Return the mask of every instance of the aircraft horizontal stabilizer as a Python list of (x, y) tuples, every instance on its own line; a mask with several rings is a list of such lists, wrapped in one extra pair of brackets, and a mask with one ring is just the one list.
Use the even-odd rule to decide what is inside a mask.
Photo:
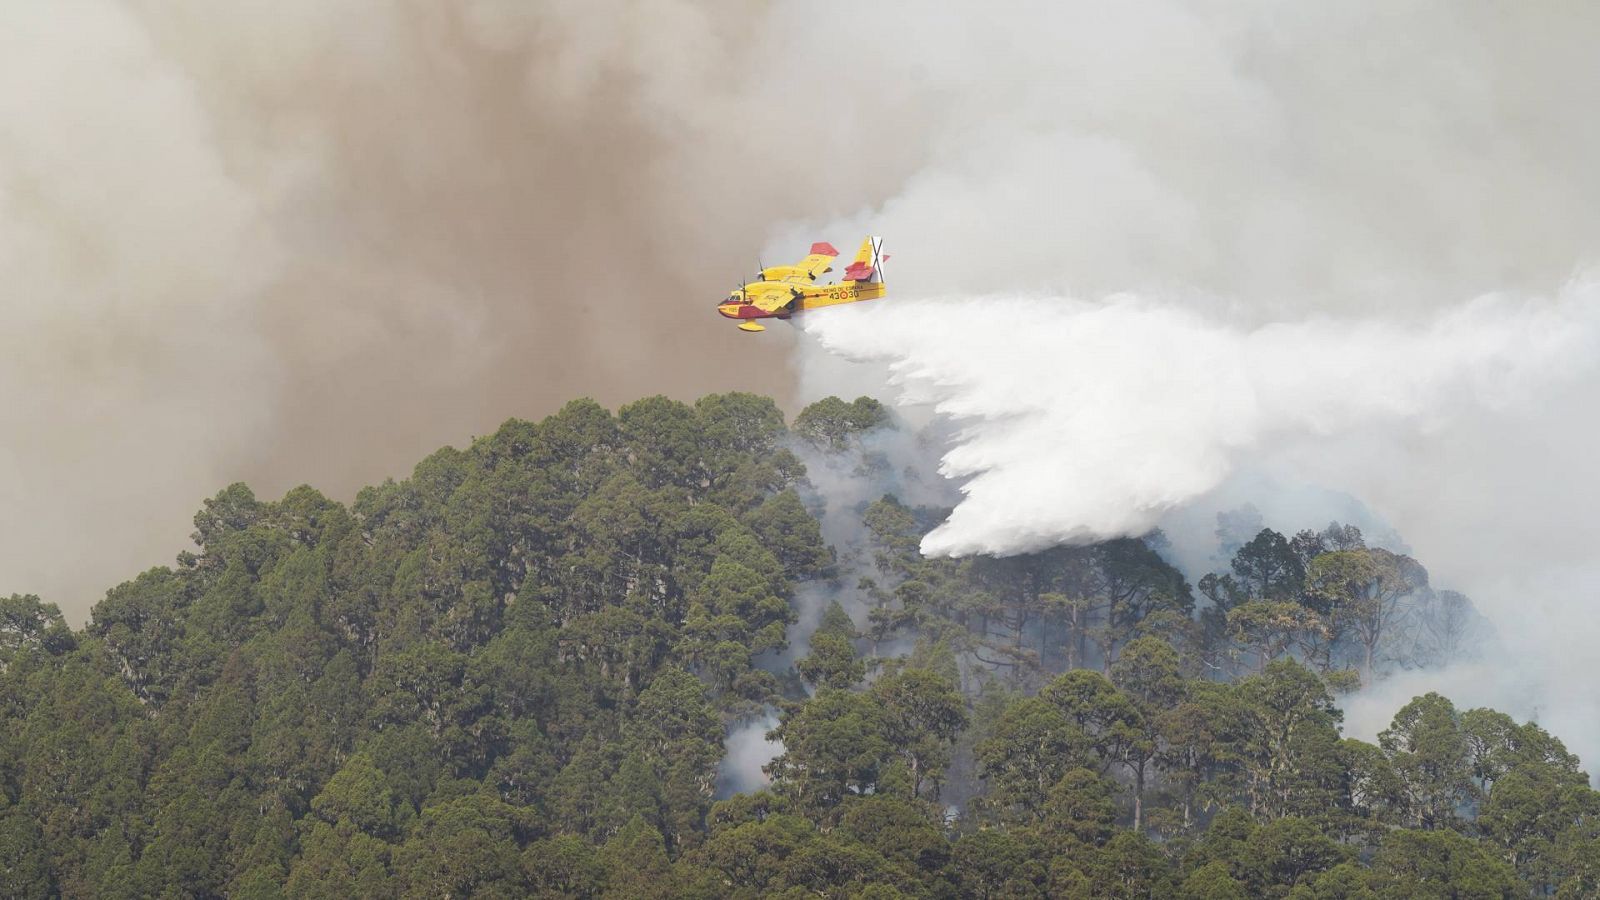
[(846, 268), (844, 276), (845, 280), (862, 282), (861, 281), (870, 281), (875, 268), (870, 264), (861, 262), (853, 262)]

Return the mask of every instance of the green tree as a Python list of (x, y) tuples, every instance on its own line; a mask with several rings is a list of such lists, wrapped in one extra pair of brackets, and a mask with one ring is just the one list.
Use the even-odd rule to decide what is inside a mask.
[(394, 896), (396, 889), (391, 864), (393, 849), (390, 845), (358, 830), (347, 822), (334, 826), (324, 821), (312, 821), (301, 840), (302, 847), (283, 886), (286, 895), (295, 897), (334, 898), (345, 897), (378, 898)]
[(1281, 601), (1294, 599), (1305, 579), (1305, 571), (1299, 556), (1283, 535), (1270, 529), (1263, 529), (1234, 553), (1230, 565), (1241, 586), (1252, 598)]
[(1039, 812), (1048, 790), (1070, 770), (1093, 763), (1091, 743), (1087, 735), (1056, 706), (1038, 697), (1018, 697), (1007, 704), (995, 723), (990, 736), (977, 744), (976, 754), (981, 774), (989, 781), (989, 790), (982, 802), (1005, 815), (1033, 816)]
[(951, 867), (961, 896), (976, 898), (1020, 898), (1045, 896), (1038, 884), (1046, 877), (1042, 859), (1032, 848), (1003, 829), (986, 829), (967, 834), (955, 843), (952, 853)]
[[(0, 895), (81, 896), (1017, 897), (1206, 897), (1595, 896), (1600, 884), (1600, 803), (1576, 757), (1543, 728), (1425, 694), (1404, 705), (1376, 745), (1339, 737), (1341, 665), (1412, 662), (1395, 623), (1433, 595), (1421, 566), (1340, 526), (1283, 540), (1248, 509), (1219, 522), (1234, 568), (1200, 580), (1201, 611), (1157, 534), (991, 559), (923, 559), (919, 541), (946, 514), (885, 497), (863, 507), (835, 504), (829, 515), (858, 516), (867, 541), (834, 559), (813, 512), (838, 499), (809, 486), (775, 404), (751, 394), (719, 394), (690, 405), (653, 397), (612, 414), (583, 400), (540, 422), (512, 420), (464, 449), (445, 448), (345, 505), (302, 485), (273, 502), (233, 484), (202, 505), (190, 551), (111, 590), (77, 633), (36, 596), (0, 600)], [(887, 423), (881, 406), (832, 400), (805, 414), (809, 458), (834, 454), (829, 472), (873, 485), (897, 476), (861, 436)], [(712, 802), (728, 724), (757, 717), (781, 709), (771, 789)], [(796, 667), (780, 671), (797, 579), (810, 590), (867, 605), (864, 636), (838, 602), (829, 603)], [(1262, 664), (1258, 673), (1229, 684), (1230, 619)]]
[(889, 419), (888, 411), (876, 400), (863, 396), (848, 404), (834, 395), (810, 404), (795, 418), (794, 429), (796, 435), (818, 447), (837, 451), (846, 449), (853, 438), (887, 423)]
[(1362, 649), (1362, 670), (1369, 680), (1375, 675), (1378, 659), (1378, 649), (1403, 613), (1402, 598), (1428, 586), (1427, 571), (1410, 558), (1379, 549), (1361, 549), (1332, 552), (1316, 558), (1313, 577), (1320, 603), (1328, 608), (1336, 630), (1352, 635)]
[(925, 803), (900, 797), (878, 794), (860, 798), (846, 805), (839, 821), (838, 832), (869, 847), (887, 860), (900, 864), (908, 874), (927, 875), (940, 872), (949, 860), (950, 846), (940, 826), (941, 820), (937, 809)]
[(910, 795), (914, 799), (922, 795), (924, 785), (932, 785), (934, 798), (938, 797), (938, 787), (950, 760), (951, 748), (956, 737), (967, 721), (964, 699), (948, 680), (934, 672), (922, 669), (905, 669), (883, 676), (872, 685), (870, 695), (882, 706), (886, 735), (897, 758), (908, 770)]
[(1212, 862), (1195, 870), (1181, 884), (1178, 896), (1184, 900), (1246, 900), (1247, 896), (1244, 885), (1230, 874), (1226, 865), (1220, 862)]
[(76, 641), (56, 605), (42, 602), (37, 596), (14, 594), (0, 599), (0, 666), (6, 665), (12, 657), (26, 649), (40, 649), (53, 654), (59, 654), (74, 649)]
[(0, 803), (0, 872), (5, 874), (4, 893), (12, 897), (43, 897), (55, 895), (57, 890), (51, 869), (51, 859), (44, 835), (38, 824), (19, 807)]
[(534, 896), (557, 898), (577, 898), (598, 896), (607, 882), (608, 860), (587, 841), (570, 835), (558, 835), (531, 842), (522, 852), (521, 867), (526, 876), (528, 889)]
[(1067, 839), (1069, 846), (1096, 847), (1105, 845), (1116, 833), (1117, 808), (1114, 797), (1115, 785), (1103, 776), (1084, 768), (1076, 768), (1069, 771), (1051, 788), (1045, 798), (1040, 831), (1048, 836)]
[(1246, 851), (1249, 861), (1250, 883), (1254, 896), (1286, 896), (1297, 886), (1308, 881), (1317, 873), (1331, 868), (1347, 859), (1347, 853), (1325, 830), (1319, 822), (1307, 818), (1291, 816), (1275, 820), (1255, 830), (1248, 840)]
[(515, 808), (479, 793), (460, 797), (425, 807), (417, 827), (394, 853), (394, 864), (401, 895), (421, 897), (456, 896), (514, 897), (526, 895), (528, 886), (516, 838), (521, 825)]
[(848, 688), (860, 682), (866, 675), (865, 664), (858, 656), (848, 640), (836, 633), (824, 632), (820, 630), (811, 637), (810, 653), (796, 662), (796, 668), (802, 676), (813, 685), (837, 688)]
[(1546, 765), (1529, 762), (1514, 767), (1497, 781), (1478, 818), (1477, 825), (1486, 838), (1500, 848), (1505, 858), (1537, 893), (1552, 892), (1568, 880), (1576, 884), (1595, 880), (1594, 860), (1586, 857), (1582, 850), (1594, 847), (1596, 834), (1600, 829), (1600, 795), (1590, 788), (1583, 777)]
[(599, 865), (605, 872), (606, 896), (621, 898), (667, 898), (672, 896), (675, 887), (672, 877), (671, 862), (666, 852), (663, 837), (642, 818), (636, 816), (605, 843), (597, 855)]
[(1377, 896), (1371, 886), (1371, 873), (1354, 862), (1346, 862), (1311, 877), (1305, 882), (1296, 886), (1290, 894), (1291, 900), (1376, 900)]
[(777, 557), (790, 579), (801, 580), (818, 576), (827, 571), (833, 562), (833, 554), (822, 538), (819, 521), (807, 511), (796, 492), (791, 489), (774, 494), (766, 499), (748, 515), (747, 522), (764, 546)]
[(1184, 831), (1192, 827), (1198, 813), (1211, 810), (1232, 799), (1239, 791), (1239, 774), (1245, 759), (1247, 739), (1253, 724), (1253, 716), (1238, 692), (1229, 686), (1201, 681), (1190, 684), (1186, 701), (1156, 715), (1161, 742), (1154, 763), (1176, 792), (1180, 809), (1180, 826)]
[(1453, 704), (1442, 696), (1432, 692), (1411, 701), (1397, 713), (1390, 727), (1379, 735), (1379, 744), (1390, 754), (1391, 764), (1400, 784), (1405, 824), (1426, 829), (1456, 826), (1459, 822), (1459, 811), (1478, 797), (1472, 777), (1468, 745)]
[(1405, 788), (1400, 776), (1395, 770), (1388, 753), (1379, 747), (1354, 739), (1341, 740), (1340, 753), (1346, 772), (1345, 784), (1347, 789), (1341, 803), (1355, 816), (1373, 824), (1397, 824), (1403, 816), (1406, 805)]
[(1253, 720), (1240, 753), (1251, 810), (1267, 819), (1296, 814), (1312, 815), (1330, 806), (1338, 795), (1340, 773), (1337, 725), (1342, 717), (1318, 677), (1296, 662), (1282, 660), (1269, 664), (1262, 674), (1243, 680), (1238, 687)]
[(1396, 830), (1385, 837), (1373, 862), (1373, 887), (1378, 897), (1411, 900), (1508, 900), (1520, 892), (1512, 867), (1469, 839), (1448, 831), (1426, 831)]
[(823, 687), (807, 702), (786, 713), (771, 736), (782, 743), (785, 750), (765, 767), (777, 789), (792, 795), (811, 811), (825, 811), (836, 807), (848, 796), (872, 792), (895, 750), (884, 706), (873, 696)]
[(1110, 674), (1117, 687), (1132, 701), (1136, 714), (1123, 724), (1126, 733), (1117, 748), (1119, 760), (1133, 780), (1133, 828), (1138, 832), (1145, 825), (1144, 810), (1146, 780), (1162, 749), (1165, 711), (1178, 707), (1187, 697), (1188, 687), (1179, 669), (1179, 656), (1170, 645), (1158, 638), (1146, 636), (1130, 641), (1113, 667)]
[(1256, 658), (1258, 672), (1297, 644), (1304, 646), (1324, 643), (1328, 634), (1324, 620), (1313, 611), (1297, 603), (1282, 601), (1252, 600), (1243, 603), (1227, 611), (1226, 620), (1230, 636)]
[(327, 783), (323, 789), (311, 802), (311, 811), (328, 824), (347, 823), (355, 829), (376, 838), (393, 839), (402, 833), (416, 812), (388, 783), (367, 752), (353, 755)]
[(1101, 850), (1086, 860), (1083, 869), (1090, 878), (1091, 896), (1111, 898), (1151, 898), (1173, 896), (1177, 890), (1171, 865), (1155, 843), (1143, 835), (1132, 831), (1119, 831)]
[(642, 752), (651, 777), (660, 786), (666, 819), (661, 825), (676, 846), (691, 841), (698, 831), (711, 798), (718, 763), (722, 755), (722, 724), (701, 682), (681, 669), (664, 668), (642, 694), (626, 731)]
[(722, 555), (718, 557), (709, 574), (692, 600), (684, 628), (691, 641), (691, 654), (699, 668), (723, 690), (731, 690), (738, 676), (749, 668), (753, 656), (767, 650), (779, 649), (786, 644), (785, 627), (794, 617), (789, 605), (774, 588), (773, 579), (750, 565), (751, 556)]

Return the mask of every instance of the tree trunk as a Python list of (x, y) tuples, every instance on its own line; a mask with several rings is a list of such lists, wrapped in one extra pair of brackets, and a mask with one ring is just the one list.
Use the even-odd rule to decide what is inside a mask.
[(1145, 779), (1144, 764), (1141, 763), (1134, 768), (1135, 783), (1134, 790), (1133, 831), (1142, 835), (1142, 800)]
[(1072, 670), (1078, 668), (1081, 662), (1084, 639), (1084, 632), (1082, 626), (1082, 608), (1075, 603), (1071, 608), (1069, 619), (1069, 626), (1071, 633), (1066, 640), (1067, 670)]

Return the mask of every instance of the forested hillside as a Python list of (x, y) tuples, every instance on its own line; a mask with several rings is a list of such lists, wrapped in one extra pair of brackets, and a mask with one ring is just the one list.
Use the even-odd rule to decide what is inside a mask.
[[(788, 425), (769, 399), (727, 393), (688, 404), (652, 397), (612, 413), (587, 400), (425, 459), (407, 480), (368, 488), (348, 507), (304, 486), (270, 502), (235, 484), (202, 505), (190, 551), (109, 591), (82, 630), (68, 629), (55, 607), (29, 595), (0, 600), (0, 893), (16, 897), (1141, 897), (1448, 898), (1600, 895), (1600, 801), (1574, 756), (1541, 727), (1430, 694), (1407, 703), (1375, 745), (1341, 736), (1337, 697), (1396, 668), (1432, 665), (1466, 652), (1475, 620), (1465, 597), (1433, 588), (1421, 563), (1339, 524), (1288, 536), (1263, 528), (1226, 547), (1215, 572), (1193, 583), (1163, 557), (1160, 534), (1002, 559), (923, 559), (917, 542), (947, 511), (896, 498), (899, 463), (874, 443), (889, 417), (873, 400), (818, 402)], [(727, 737), (770, 720), (779, 746), (757, 785), (722, 767)], [(844, 472), (871, 500), (845, 503), (806, 468)]]

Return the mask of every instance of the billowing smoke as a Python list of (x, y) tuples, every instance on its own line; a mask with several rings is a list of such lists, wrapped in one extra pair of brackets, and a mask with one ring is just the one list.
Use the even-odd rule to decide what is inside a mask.
[(770, 782), (762, 768), (784, 751), (781, 742), (767, 739), (767, 733), (778, 725), (778, 718), (770, 712), (755, 718), (737, 721), (731, 726), (724, 743), (725, 752), (718, 769), (716, 792), (718, 798), (761, 790)]
[[(1350, 732), (1371, 739), (1412, 694), (1438, 689), (1466, 705), (1490, 705), (1541, 720), (1591, 757), (1600, 749), (1600, 701), (1586, 686), (1587, 659), (1600, 630), (1586, 610), (1600, 595), (1600, 566), (1589, 561), (1572, 531), (1600, 541), (1600, 526), (1585, 512), (1600, 492), (1600, 479), (1585, 460), (1545, 442), (1583, 432), (1580, 397), (1594, 397), (1600, 384), (1600, 288), (1578, 281), (1555, 298), (1520, 300), (1488, 297), (1417, 320), (1321, 318), (1246, 328), (1178, 308), (1124, 297), (1093, 305), (1062, 299), (997, 297), (886, 303), (815, 317), (807, 327), (823, 350), (872, 364), (901, 402), (929, 408), (958, 426), (940, 470), (965, 494), (945, 523), (924, 538), (929, 555), (1011, 554), (1173, 527), (1223, 497), (1273, 507), (1278, 527), (1292, 530), (1337, 518), (1393, 521), (1433, 569), (1435, 585), (1464, 588), (1484, 606), (1497, 626), (1499, 654), (1383, 683), (1351, 703)], [(1192, 553), (1180, 564), (1226, 566)], [(1529, 490), (1542, 498), (1534, 519), (1526, 508)], [(1477, 490), (1495, 484), (1506, 489), (1479, 497)]]
[[(1585, 339), (1582, 288), (1564, 289), (1600, 247), (1599, 6), (1372, 0), (1312, 7), (1267, 1), (991, 2), (982, 13), (910, 1), (735, 4), (571, 2), (337, 3), (297, 0), (256, 7), (70, 0), (8, 10), (0, 49), (0, 591), (40, 590), (80, 619), (101, 589), (179, 548), (198, 500), (240, 476), (270, 494), (304, 480), (341, 495), (515, 415), (537, 416), (582, 393), (613, 404), (658, 391), (682, 397), (731, 388), (788, 393), (781, 330), (752, 339), (712, 319), (709, 304), (762, 254), (773, 260), (823, 238), (847, 247), (867, 229), (889, 237), (891, 310), (911, 296), (1011, 297), (1008, 339), (974, 325), (998, 369), (1030, 332), (1067, 318), (1115, 331), (1119, 317), (1146, 316), (1170, 343), (1185, 335), (1254, 358), (1243, 377), (1271, 368), (1273, 350), (1332, 342), (1394, 351), (1332, 372), (1358, 399), (1315, 391), (1310, 416), (1279, 430), (1224, 391), (1215, 419), (1236, 426), (1170, 494), (1191, 495), (1218, 467), (1279, 465), (1358, 497), (1402, 532), (1441, 583), (1468, 591), (1492, 615), (1537, 695), (1587, 672), (1560, 666), (1595, 646), (1591, 555), (1600, 537), (1591, 369), (1558, 370)], [(799, 400), (841, 389), (839, 369), (802, 348)], [(1133, 518), (1173, 504), (1131, 475), (1149, 448), (1133, 448), (1111, 474), (1139, 489)], [(1122, 291), (1154, 299), (1041, 313), (1054, 295), (1098, 299)], [(885, 349), (932, 309), (879, 319)], [(1254, 383), (1251, 402), (1293, 412), (1293, 399)], [(1143, 347), (1133, 360), (1105, 360), (1105, 372), (1165, 364)], [(1387, 396), (1389, 369), (1427, 396)], [(1102, 386), (1032, 385), (1030, 392), (1120, 390)], [(1554, 300), (1463, 303), (1486, 293)], [(970, 456), (957, 465), (993, 475), (992, 459)], [(1528, 332), (1490, 335), (1496, 317)], [(1453, 344), (1453, 327), (1488, 345)], [(1475, 360), (1506, 367), (1506, 383)]]
[(949, 507), (959, 496), (934, 468), (943, 431), (892, 413), (888, 424), (852, 437), (844, 448), (820, 448), (798, 439), (792, 447), (805, 466), (807, 477), (801, 488), (804, 502), (818, 519), (822, 538), (837, 554), (829, 578), (799, 584), (794, 600), (798, 620), (790, 626), (788, 645), (783, 657), (788, 662), (809, 652), (809, 638), (830, 603), (837, 599), (859, 628), (865, 628), (869, 601), (859, 587), (864, 577), (883, 584), (887, 580), (874, 563), (863, 515), (866, 507), (888, 493), (915, 506)]
[[(1600, 79), (1600, 10), (1568, 3), (1534, 12), (1436, 2), (1358, 3), (1311, 9), (1261, 1), (1217, 8), (1179, 2), (1137, 2), (1111, 8), (1020, 4), (967, 20), (876, 7), (872, 14), (915, 20), (901, 44), (944, 100), (918, 127), (928, 143), (926, 163), (886, 201), (834, 219), (801, 217), (770, 243), (870, 231), (888, 236), (890, 300), (815, 317), (797, 361), (802, 385), (847, 381), (836, 355), (869, 360), (854, 388), (925, 404), (956, 418), (961, 433), (943, 463), (967, 496), (925, 549), (947, 553), (1007, 552), (1172, 524), (1223, 493), (1268, 505), (1240, 485), (1272, 486), (1304, 499), (1346, 497), (1403, 536), (1439, 586), (1466, 591), (1494, 622), (1504, 654), (1424, 678), (1462, 704), (1488, 703), (1547, 722), (1592, 760), (1600, 755), (1600, 701), (1577, 687), (1593, 681), (1586, 660), (1600, 639), (1596, 468), (1596, 289), (1585, 273), (1600, 257), (1600, 207), (1586, 200), (1599, 186), (1600, 120), (1589, 114)], [(1370, 735), (1394, 711), (1396, 693), (1353, 707), (1350, 731)], [(1310, 503), (1295, 527), (1320, 527), (1331, 515)]]
[[(791, 384), (774, 348), (718, 323), (711, 305), (755, 269), (766, 225), (779, 215), (828, 215), (883, 199), (920, 160), (919, 141), (860, 144), (888, 103), (912, 115), (918, 101), (860, 87), (875, 65), (846, 45), (791, 45), (813, 16), (811, 5), (574, 2), (332, 3), (314, 0), (223, 7), (123, 0), (68, 0), (7, 10), (0, 36), (0, 568), (0, 592), (39, 591), (79, 621), (105, 588), (181, 551), (200, 500), (239, 478), (270, 497), (305, 481), (347, 500), (356, 487), (403, 473), (430, 451), (488, 432), (509, 416), (539, 417), (584, 394), (613, 406), (659, 392), (686, 399), (733, 388), (786, 396)], [(805, 143), (772, 131), (798, 110), (823, 138)]]

